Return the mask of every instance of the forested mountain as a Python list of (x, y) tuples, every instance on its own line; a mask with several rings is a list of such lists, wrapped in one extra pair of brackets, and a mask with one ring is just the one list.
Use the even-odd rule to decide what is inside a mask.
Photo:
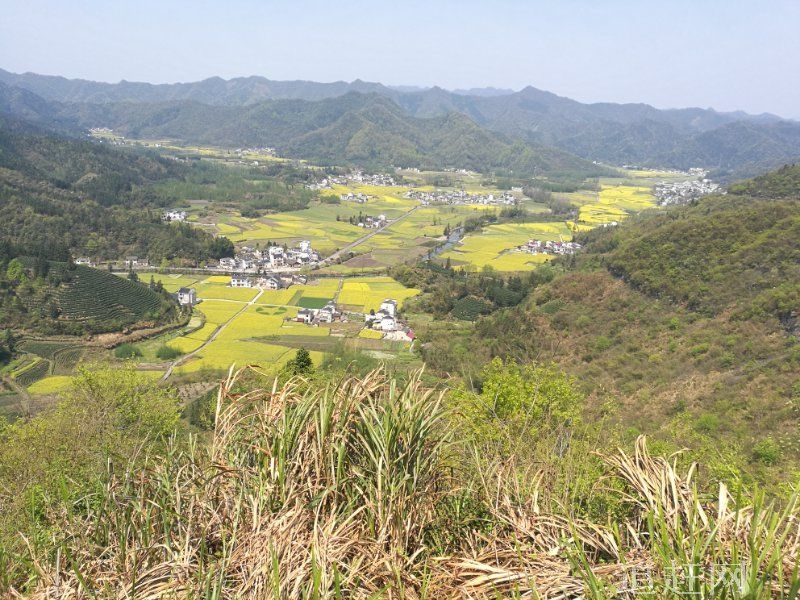
[(269, 146), (277, 148), (281, 154), (327, 164), (353, 164), (364, 167), (383, 168), (395, 166), (439, 168), (447, 167), (466, 168), (482, 172), (497, 170), (527, 176), (546, 174), (572, 177), (577, 179), (611, 173), (607, 169), (553, 148), (530, 143), (481, 128), (464, 115), (453, 113), (426, 119), (412, 117), (394, 102), (380, 95), (353, 93), (316, 102), (301, 100), (273, 100), (245, 106), (215, 106), (193, 102), (78, 104), (43, 103), (0, 83), (0, 107), (7, 106), (13, 113), (34, 114), (39, 121), (83, 130), (93, 127), (108, 127), (125, 136), (136, 138), (170, 138), (192, 143), (228, 146)]
[[(771, 484), (785, 480), (800, 455), (796, 421), (800, 408), (800, 182), (796, 165), (733, 187), (731, 195), (704, 198), (696, 204), (655, 211), (612, 228), (601, 228), (582, 235), (583, 252), (536, 274), (539, 283), (525, 303), (479, 319), (473, 334), (457, 336), (445, 335), (434, 322), (429, 333), (418, 331), (427, 364), (447, 372), (460, 371), (469, 379), (479, 378), (479, 366), (496, 356), (521, 362), (552, 361), (579, 379), (590, 398), (588, 408), (634, 436), (643, 432), (677, 447), (684, 445), (704, 454), (714, 477), (732, 473), (743, 481), (755, 476)], [(435, 296), (427, 304), (437, 306)]]
[(126, 102), (151, 103), (184, 100), (196, 101), (206, 104), (235, 106), (255, 103), (269, 99), (303, 99), (313, 101), (340, 96), (350, 92), (380, 92), (386, 95), (398, 95), (397, 91), (380, 84), (360, 81), (324, 83), (308, 81), (276, 81), (256, 76), (225, 80), (219, 77), (213, 77), (197, 82), (153, 85), (148, 83), (123, 81), (114, 84), (77, 79), (73, 80), (58, 76), (49, 76), (30, 73), (16, 74), (0, 69), (0, 82), (29, 90), (47, 100), (74, 103), (107, 103)]
[(196, 261), (231, 250), (229, 242), (224, 249), (209, 233), (187, 226), (165, 224), (161, 220), (162, 208), (174, 200), (154, 191), (151, 184), (183, 177), (186, 168), (175, 162), (140, 153), (124, 152), (87, 141), (55, 135), (28, 123), (0, 116), (0, 238), (15, 249), (15, 254), (42, 255), (46, 258), (62, 260), (71, 254), (91, 256), (98, 259), (118, 259), (128, 253), (149, 257), (153, 260), (170, 259)]
[[(110, 110), (129, 126), (167, 129), (175, 135), (191, 135), (191, 127), (181, 121), (197, 119), (199, 114), (236, 120), (238, 115), (265, 118), (263, 111), (235, 110), (228, 114), (222, 108), (255, 106), (267, 100), (333, 100), (352, 93), (376, 94), (390, 99), (412, 117), (423, 118), (444, 117), (454, 112), (465, 114), (481, 128), (533, 143), (538, 152), (542, 146), (552, 146), (587, 159), (609, 163), (682, 168), (701, 166), (713, 169), (722, 177), (750, 175), (800, 157), (800, 125), (769, 114), (751, 115), (741, 112), (725, 113), (699, 108), (661, 110), (645, 104), (582, 103), (528, 86), (520, 91), (482, 89), (451, 92), (437, 87), (428, 89), (394, 88), (358, 80), (351, 83), (282, 82), (253, 77), (226, 80), (211, 78), (200, 82), (158, 85), (126, 82), (111, 84), (29, 74), (18, 75), (0, 70), (0, 82), (30, 90), (50, 101), (78, 104), (123, 104)], [(213, 134), (217, 142), (251, 139), (242, 134), (243, 127), (229, 124), (226, 131)], [(72, 108), (66, 113), (73, 118), (95, 116), (96, 108)], [(194, 105), (175, 102), (193, 102), (219, 108), (210, 112)], [(131, 104), (159, 104), (150, 111)], [(385, 133), (380, 128), (362, 134), (378, 135)], [(294, 103), (299, 110), (309, 110), (308, 104)], [(405, 156), (408, 152), (401, 148), (395, 155)], [(276, 105), (266, 104), (268, 113)], [(78, 123), (85, 126), (85, 120), (78, 118)]]

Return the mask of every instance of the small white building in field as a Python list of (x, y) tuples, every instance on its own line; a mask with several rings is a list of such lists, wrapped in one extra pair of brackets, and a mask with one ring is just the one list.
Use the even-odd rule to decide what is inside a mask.
[(252, 280), (248, 277), (241, 275), (232, 275), (230, 283), (230, 287), (237, 288), (249, 288), (253, 287)]
[(177, 298), (178, 302), (181, 306), (192, 306), (197, 303), (196, 292), (195, 288), (189, 288), (183, 287), (178, 290), (177, 294)]

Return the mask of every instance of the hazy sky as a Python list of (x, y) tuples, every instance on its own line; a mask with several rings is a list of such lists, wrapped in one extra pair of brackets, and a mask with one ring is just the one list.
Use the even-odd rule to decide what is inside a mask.
[(358, 78), (385, 83), (456, 88), (491, 86), (518, 89), (530, 85), (583, 101), (646, 102), (659, 107), (711, 106), (719, 110), (740, 109), (800, 118), (800, 0), (661, 0), (564, 0), (547, 2), (515, 0), (396, 0), (392, 1), (298, 0), (284, 2), (247, 0), (187, 1), (153, 0), (0, 0), (0, 67), (17, 73), (26, 71), (113, 82), (122, 79), (159, 83), (197, 80), (216, 75), (226, 78), (258, 74), (272, 79), (351, 80)]

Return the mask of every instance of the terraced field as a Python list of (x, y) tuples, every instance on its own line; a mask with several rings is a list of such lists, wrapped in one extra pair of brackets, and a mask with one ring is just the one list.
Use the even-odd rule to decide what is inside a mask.
[(108, 324), (113, 328), (151, 318), (153, 314), (158, 314), (162, 308), (162, 298), (144, 286), (99, 270), (78, 265), (73, 272), (73, 277), (71, 282), (62, 286), (58, 295), (58, 303), (61, 309), (63, 318), (85, 321), (90, 320), (100, 324)]

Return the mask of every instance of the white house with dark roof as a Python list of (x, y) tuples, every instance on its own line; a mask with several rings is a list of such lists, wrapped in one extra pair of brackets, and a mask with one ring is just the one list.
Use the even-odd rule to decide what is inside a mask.
[(397, 301), (392, 299), (385, 299), (380, 306), (380, 310), (386, 313), (393, 318), (396, 316), (397, 310)]
[(252, 281), (249, 277), (242, 275), (232, 275), (230, 283), (230, 287), (237, 288), (249, 288), (253, 287)]
[(189, 288), (183, 287), (178, 290), (177, 294), (177, 298), (178, 302), (181, 306), (192, 306), (197, 303), (196, 292), (195, 288)]

